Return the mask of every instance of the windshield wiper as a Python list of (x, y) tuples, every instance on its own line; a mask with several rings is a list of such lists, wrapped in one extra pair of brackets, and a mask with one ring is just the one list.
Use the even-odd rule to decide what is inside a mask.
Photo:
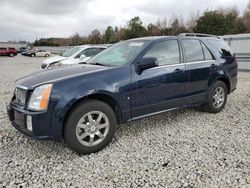
[(94, 63), (89, 63), (87, 64), (96, 65), (103, 66), (107, 66), (107, 65), (96, 62)]

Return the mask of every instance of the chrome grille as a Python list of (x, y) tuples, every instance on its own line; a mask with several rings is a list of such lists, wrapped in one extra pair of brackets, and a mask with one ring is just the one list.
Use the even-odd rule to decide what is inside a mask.
[(21, 105), (24, 105), (26, 101), (26, 90), (20, 88), (16, 88), (15, 91), (15, 98), (17, 103)]

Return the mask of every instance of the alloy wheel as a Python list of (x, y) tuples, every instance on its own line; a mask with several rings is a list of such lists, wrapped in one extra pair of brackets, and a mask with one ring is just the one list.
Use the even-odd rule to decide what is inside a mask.
[(100, 111), (90, 111), (82, 116), (78, 122), (76, 128), (76, 136), (78, 140), (82, 145), (90, 147), (95, 146), (102, 142), (107, 136), (109, 132), (110, 124), (108, 117), (102, 112)]
[(223, 87), (218, 87), (215, 89), (212, 99), (213, 97), (213, 106), (216, 108), (220, 108), (223, 104), (225, 100), (225, 91)]

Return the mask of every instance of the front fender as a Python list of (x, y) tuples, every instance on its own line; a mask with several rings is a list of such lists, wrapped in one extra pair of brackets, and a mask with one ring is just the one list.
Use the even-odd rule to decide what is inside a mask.
[[(65, 83), (64, 81), (64, 86), (59, 84), (55, 85), (53, 89), (53, 93), (52, 94), (55, 99), (56, 95), (59, 98), (57, 103), (54, 109), (53, 114), (51, 120), (51, 127), (55, 134), (61, 134), (56, 136), (63, 138), (62, 137), (62, 135), (65, 118), (69, 110), (80, 100), (94, 94), (101, 94), (106, 95), (114, 99), (118, 104), (118, 105), (122, 105), (121, 104), (119, 99), (117, 99), (118, 94), (117, 93), (117, 89), (115, 85), (112, 85), (108, 86), (107, 84), (100, 80), (91, 80), (86, 79), (86, 80), (81, 82), (77, 80), (73, 86), (72, 84), (67, 87), (65, 87)], [(93, 88), (101, 88), (97, 90)]]

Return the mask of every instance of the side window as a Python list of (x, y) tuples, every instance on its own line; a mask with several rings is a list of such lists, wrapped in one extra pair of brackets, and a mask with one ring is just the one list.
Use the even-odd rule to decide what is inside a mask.
[(81, 55), (85, 55), (86, 57), (90, 57), (94, 55), (96, 51), (96, 49), (94, 48), (91, 48), (87, 49), (78, 54), (77, 58), (78, 56), (78, 59)]
[(96, 54), (101, 52), (102, 51), (106, 49), (107, 48), (97, 48), (96, 52), (98, 52)]
[(7, 50), (7, 48), (0, 48), (0, 50)]
[(196, 39), (182, 39), (182, 42), (185, 50), (187, 61), (188, 62), (203, 61), (204, 59), (203, 52), (200, 41)]
[(211, 54), (211, 53), (202, 41), (201, 43), (204, 54), (205, 60), (213, 60), (214, 59), (212, 55)]
[(93, 49), (95, 50), (93, 51), (91, 56), (94, 56), (104, 50), (104, 48), (95, 48), (97, 49)]
[(156, 44), (143, 56), (146, 57), (153, 57), (157, 58), (159, 65), (167, 65), (176, 64), (180, 63), (180, 54), (178, 42), (177, 40), (165, 40), (167, 41), (163, 41)]
[(96, 50), (92, 48), (88, 48), (90, 49), (86, 49), (79, 53), (75, 58), (80, 58), (81, 55), (85, 55), (86, 57), (90, 57), (93, 52), (93, 50)]
[(92, 49), (88, 49), (84, 51), (84, 55), (87, 57), (89, 57), (94, 56), (96, 52), (96, 48), (90, 48)]

